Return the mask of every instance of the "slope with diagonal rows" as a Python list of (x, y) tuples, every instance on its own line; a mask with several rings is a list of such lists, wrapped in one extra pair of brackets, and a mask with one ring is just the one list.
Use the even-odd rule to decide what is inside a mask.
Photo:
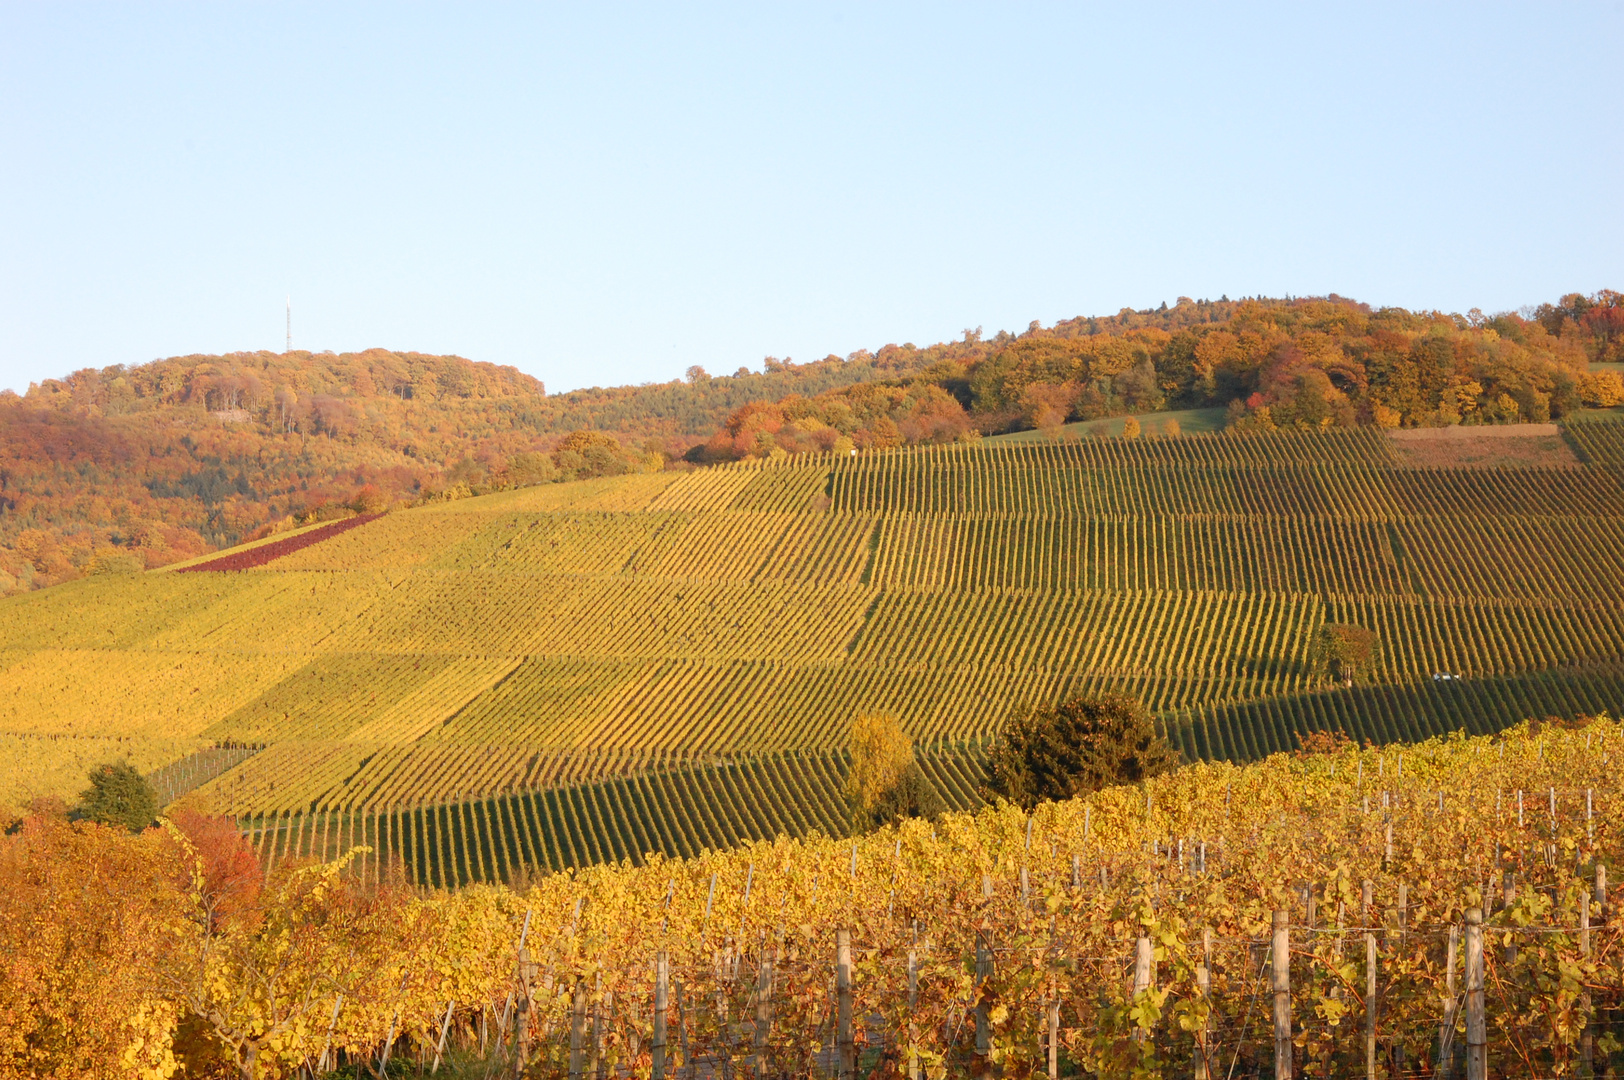
[[(197, 788), (221, 811), (264, 820), (313, 813), (349, 822), (410, 809), (569, 790), (580, 811), (554, 816), (551, 867), (628, 854), (657, 834), (669, 851), (751, 834), (756, 825), (699, 821), (657, 792), (681, 789), (695, 770), (735, 769), (743, 799), (777, 807), (759, 819), (792, 831), (828, 827), (839, 786), (769, 761), (818, 761), (819, 776), (839, 774), (845, 723), (858, 711), (894, 712), (921, 744), (949, 757), (969, 755), (1018, 709), (1071, 692), (1115, 687), (1141, 696), (1188, 756), (1243, 758), (1293, 746), (1295, 731), (1332, 726), (1377, 742), (1618, 706), (1624, 689), (1623, 425), (1591, 421), (1567, 432), (1583, 465), (1468, 468), (1414, 467), (1376, 430), (977, 444), (767, 462), (527, 488), (389, 514), (241, 569), (104, 576), (0, 601), (0, 752), (28, 762), (113, 736), (149, 769), (211, 745), (260, 748)], [(1380, 634), (1382, 653), (1371, 685), (1331, 687), (1309, 665), (1310, 636), (1325, 621), (1357, 622)], [(973, 784), (953, 782), (952, 801), (974, 800)]]

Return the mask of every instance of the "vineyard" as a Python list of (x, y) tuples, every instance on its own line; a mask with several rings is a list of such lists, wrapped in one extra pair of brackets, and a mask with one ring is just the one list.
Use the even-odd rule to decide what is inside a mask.
[[(280, 872), (266, 851), (267, 887), (255, 913), (214, 920), (175, 913), (132, 1014), (161, 1018), (165, 994), (190, 993), (232, 1030), (284, 1032), (259, 1043), (258, 1076), (340, 1064), (381, 1076), (386, 1061), (462, 1058), (476, 1075), (699, 1077), (1085, 1076), (1527, 1078), (1608, 1075), (1622, 1062), (1624, 920), (1617, 905), (1624, 731), (1607, 717), (1382, 748), (1330, 747), (1245, 765), (1198, 763), (1148, 781), (1025, 812), (1009, 805), (904, 822), (854, 840), (776, 837), (690, 858), (595, 866), (530, 882), (404, 898), (334, 919), (301, 883), (327, 881), (342, 863)], [(235, 994), (240, 980), (272, 963), (279, 974), (265, 994)], [(127, 1060), (165, 1044), (152, 1023)]]
[[(1391, 750), (1341, 751), (1244, 767), (1199, 765), (1147, 783), (1024, 813), (1009, 807), (888, 829), (858, 841), (770, 841), (693, 860), (555, 876), (510, 901), (511, 926), (528, 925), (516, 978), (462, 1009), (470, 1039), (476, 1017), (510, 1017), (514, 991), (530, 1004), (505, 1051), (523, 1053), (550, 1075), (591, 1075), (597, 1065), (675, 1076), (758, 1068), (770, 1075), (858, 1075), (884, 1065), (906, 1075), (978, 1075), (995, 1063), (1009, 1075), (1276, 1075), (1466, 1076), (1472, 1054), (1487, 1056), (1488, 1076), (1543, 1077), (1598, 1070), (1620, 1046), (1606, 1019), (1624, 1000), (1618, 962), (1624, 939), (1607, 883), (1617, 864), (1619, 725), (1607, 720), (1575, 730), (1522, 728), (1503, 740), (1448, 738)], [(430, 1023), (446, 1006), (423, 1002), (419, 1014)]]
[[(518, 855), (445, 861), (462, 825), (397, 849), (425, 882), (485, 880), (652, 851), (681, 854), (785, 825), (795, 835), (819, 825), (849, 719), (859, 711), (889, 711), (955, 776), (974, 774), (974, 748), (1027, 703), (1100, 688), (1141, 696), (1188, 758), (1246, 760), (1295, 746), (1297, 732), (1331, 727), (1380, 743), (1460, 729), (1484, 733), (1531, 716), (1570, 716), (1624, 705), (1624, 423), (1585, 419), (1564, 429), (1581, 465), (1471, 468), (1414, 468), (1374, 429), (977, 444), (759, 462), (523, 488), (329, 526), (170, 572), (99, 576), (0, 602), (0, 747), (8, 772), (105, 739), (131, 739), (130, 759), (149, 772), (210, 748), (256, 747), (216, 775), (189, 769), (185, 789), (279, 838), (291, 822), (462, 821), (477, 806), (486, 846)], [(1381, 651), (1367, 683), (1334, 687), (1310, 662), (1310, 639), (1328, 621), (1374, 629)], [(648, 794), (719, 769), (750, 777), (754, 797), (714, 803), (715, 824)], [(76, 766), (28, 770), (42, 780), (11, 797), (77, 791)], [(950, 802), (974, 805), (974, 783), (952, 781)]]

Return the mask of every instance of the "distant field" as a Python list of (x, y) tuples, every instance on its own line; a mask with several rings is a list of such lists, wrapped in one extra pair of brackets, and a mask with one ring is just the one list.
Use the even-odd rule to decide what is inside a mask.
[[(1485, 731), (1528, 716), (1624, 707), (1624, 424), (1581, 419), (1561, 435), (1581, 465), (1418, 466), (1375, 430), (979, 444), (634, 476), (525, 489), (390, 514), (249, 569), (98, 577), (0, 601), (0, 769), (19, 779), (9, 797), (78, 791), (86, 747), (114, 752), (123, 738), (147, 771), (171, 763), (163, 783), (269, 827), (267, 842), (307, 828), (369, 829), (412, 812), (412, 844), (390, 844), (429, 880), (468, 880), (497, 871), (427, 870), (465, 826), (455, 807), (495, 807), (498, 843), (552, 854), (498, 859), (502, 873), (626, 856), (743, 836), (781, 817), (791, 831), (827, 827), (847, 720), (859, 710), (894, 712), (971, 801), (980, 743), (1027, 703), (1105, 687), (1139, 694), (1189, 756), (1247, 758), (1295, 745), (1295, 732), (1332, 726), (1378, 742), (1462, 727)], [(1329, 688), (1308, 664), (1308, 640), (1324, 620), (1357, 622), (1380, 633), (1382, 658), (1371, 687)], [(733, 768), (732, 801), (700, 813), (704, 790), (681, 778)], [(544, 826), (533, 808), (561, 792), (572, 801)], [(767, 762), (822, 761), (813, 775)], [(749, 823), (738, 806), (780, 806)]]
[(1416, 468), (1551, 467), (1579, 467), (1581, 461), (1557, 424), (1520, 424), (1497, 426), (1457, 426), (1392, 430), (1387, 433), (1401, 459)]
[[(1167, 435), (1169, 420), (1179, 425), (1179, 434), (1201, 434), (1221, 431), (1225, 425), (1226, 410), (1222, 408), (1206, 408), (1141, 414), (1133, 418), (1141, 424), (1141, 434), (1145, 436)], [(1123, 435), (1126, 416), (1065, 424), (1050, 432), (1031, 430), (990, 437), (987, 441), (1005, 443), (1039, 442), (1096, 437), (1115, 437)]]

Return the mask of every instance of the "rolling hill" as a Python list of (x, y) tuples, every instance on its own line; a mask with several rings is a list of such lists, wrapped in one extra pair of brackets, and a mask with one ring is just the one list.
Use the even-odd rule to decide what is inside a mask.
[(1515, 313), (1459, 315), (1368, 306), (1339, 296), (1200, 300), (1063, 321), (925, 346), (891, 344), (803, 363), (766, 357), (762, 370), (712, 376), (697, 366), (671, 382), (546, 393), (541, 382), (514, 369), (455, 357), (372, 349), (357, 353), (263, 352), (188, 356), (80, 371), (0, 395), (0, 595), (40, 588), (114, 569), (155, 568), (305, 522), (459, 494), (732, 460), (945, 443), (1012, 433), (1041, 440), (1070, 431), (1119, 434), (1125, 415), (1160, 412), (1148, 434), (1175, 419), (1192, 433), (1231, 424), (1264, 430), (1323, 426), (1544, 423), (1591, 407), (1624, 404), (1624, 294), (1603, 290)]
[[(1294, 746), (1294, 731), (1330, 727), (1379, 742), (1624, 704), (1623, 423), (1596, 419), (1567, 425), (1559, 453), (1521, 467), (1418, 464), (1399, 442), (1375, 430), (968, 444), (633, 475), (515, 490), (406, 510), (240, 555), (209, 556), (160, 571), (100, 576), (0, 601), (0, 752), (11, 800), (76, 791), (89, 762), (122, 755), (157, 777), (168, 796), (194, 788), (219, 810), (252, 820), (266, 845), (331, 846), (363, 836), (404, 857), (421, 880), (443, 883), (728, 843), (737, 837), (828, 828), (836, 812), (845, 722), (858, 710), (895, 712), (927, 751), (926, 764), (953, 805), (974, 804), (977, 749), (1014, 710), (1073, 691), (1112, 687), (1140, 695), (1188, 757), (1246, 759)], [(1381, 663), (1370, 685), (1330, 687), (1308, 665), (1308, 639), (1323, 621), (1357, 622), (1381, 635)]]

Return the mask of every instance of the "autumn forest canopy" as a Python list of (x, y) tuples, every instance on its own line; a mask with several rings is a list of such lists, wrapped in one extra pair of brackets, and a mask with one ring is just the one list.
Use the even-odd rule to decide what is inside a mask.
[(696, 366), (674, 382), (547, 394), (541, 382), (514, 369), (457, 358), (393, 352), (196, 355), (78, 372), (0, 396), (0, 592), (22, 591), (95, 573), (126, 572), (174, 562), (304, 522), (517, 486), (788, 454), (966, 441), (1027, 429), (1058, 431), (1067, 423), (1176, 409), (1224, 408), (1227, 424), (1241, 429), (1498, 424), (1555, 421), (1579, 409), (1624, 404), (1624, 295), (1606, 290), (1495, 316), (1378, 309), (1340, 297), (1195, 301), (1067, 321), (921, 347), (909, 343), (804, 363), (767, 357), (763, 371), (713, 375)]

